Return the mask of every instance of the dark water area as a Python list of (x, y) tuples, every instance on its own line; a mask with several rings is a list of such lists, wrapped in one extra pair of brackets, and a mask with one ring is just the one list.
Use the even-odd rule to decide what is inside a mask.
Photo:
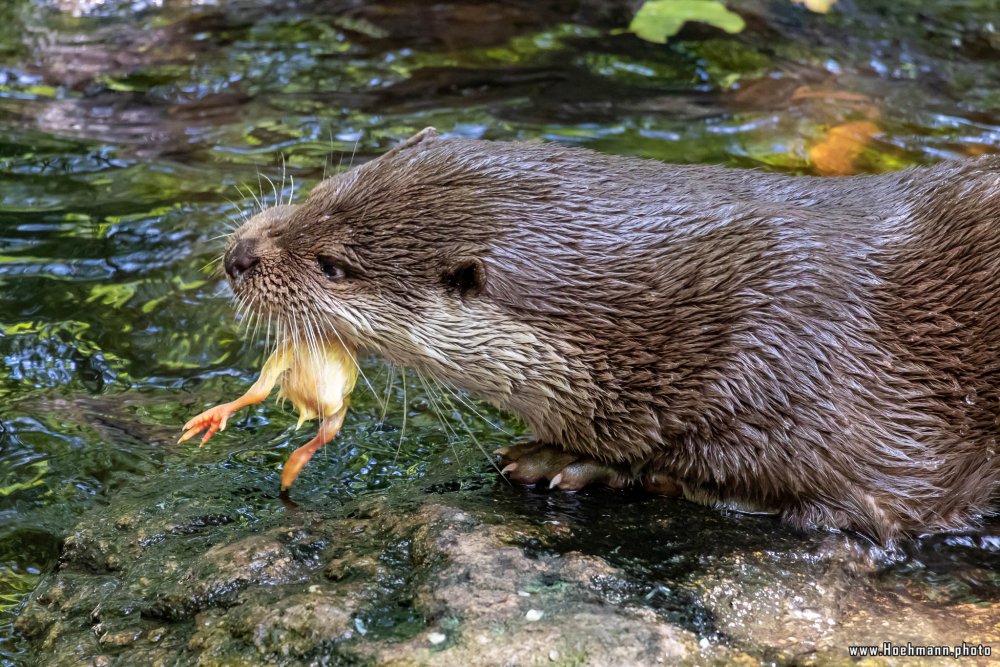
[[(264, 343), (240, 328), (223, 281), (212, 270), (227, 232), (260, 200), (297, 199), (322, 177), (377, 155), (427, 125), (454, 136), (509, 140), (545, 140), (673, 162), (697, 162), (821, 174), (877, 172), (998, 151), (1000, 141), (1000, 2), (984, 0), (843, 0), (826, 16), (782, 0), (728, 3), (748, 24), (736, 36), (694, 22), (663, 46), (622, 33), (639, 3), (587, 1), (522, 2), (111, 0), (10, 0), (0, 5), (0, 665), (23, 661), (26, 646), (10, 625), (27, 594), (55, 566), (66, 534), (80, 518), (151, 479), (183, 479), (174, 494), (195, 493), (201, 475), (215, 492), (246, 498), (248, 522), (286, 511), (276, 494), (281, 463), (312, 434), (294, 430), (294, 415), (270, 401), (247, 412), (204, 448), (174, 444), (181, 424), (204, 407), (241, 394), (259, 369)], [(347, 502), (410, 484), (422, 490), (429, 469), (529, 517), (595, 526), (616, 496), (602, 491), (565, 498), (495, 487), (486, 453), (520, 436), (521, 427), (445, 391), (367, 360), (344, 432), (311, 463), (295, 487), (296, 502), (334, 513)], [(880, 557), (880, 586), (944, 604), (1000, 603), (1000, 526), (994, 521), (976, 534), (929, 537)], [(604, 531), (574, 532), (571, 544), (545, 546), (614, 554), (615, 562), (652, 582), (671, 577), (687, 555), (711, 548), (698, 539), (700, 522), (729, 522), (752, 543), (763, 533), (791, 548), (792, 533), (774, 531), (772, 518), (730, 516), (685, 505), (658, 543), (642, 539), (644, 522), (659, 512), (648, 500), (622, 495), (634, 522)], [(693, 611), (689, 625), (710, 634), (709, 623)], [(683, 599), (666, 605), (683, 616)]]

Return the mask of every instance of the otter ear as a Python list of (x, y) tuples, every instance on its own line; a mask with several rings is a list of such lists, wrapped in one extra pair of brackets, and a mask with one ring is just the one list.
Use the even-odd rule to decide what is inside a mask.
[(455, 261), (443, 274), (444, 281), (447, 286), (456, 290), (462, 298), (479, 296), (485, 288), (487, 279), (485, 265), (481, 259), (474, 257), (465, 257)]
[(413, 147), (423, 143), (428, 143), (439, 138), (440, 135), (434, 127), (426, 127), (415, 135), (406, 140), (405, 142), (387, 151), (384, 155), (391, 155)]

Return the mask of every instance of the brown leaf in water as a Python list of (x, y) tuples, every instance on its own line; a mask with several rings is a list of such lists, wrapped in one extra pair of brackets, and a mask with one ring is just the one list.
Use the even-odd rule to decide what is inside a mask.
[(809, 156), (816, 172), (822, 175), (849, 175), (855, 173), (855, 161), (873, 136), (880, 132), (880, 128), (874, 123), (868, 120), (846, 122), (834, 127), (828, 132), (824, 140), (809, 150)]

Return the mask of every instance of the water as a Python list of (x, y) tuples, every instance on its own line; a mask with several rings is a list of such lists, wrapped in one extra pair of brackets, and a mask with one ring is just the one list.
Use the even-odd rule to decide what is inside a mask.
[[(234, 487), (276, 488), (281, 461), (311, 434), (292, 434), (293, 416), (269, 403), (251, 411), (204, 449), (174, 445), (179, 425), (204, 406), (242, 393), (260, 361), (261, 346), (240, 331), (223, 284), (209, 268), (222, 249), (219, 237), (249, 209), (248, 197), (298, 197), (325, 175), (374, 156), (429, 124), (453, 135), (498, 139), (548, 140), (676, 162), (710, 162), (802, 173), (878, 171), (995, 151), (1000, 144), (1000, 3), (984, 0), (847, 2), (828, 16), (813, 15), (784, 1), (730, 3), (747, 18), (748, 30), (734, 37), (692, 24), (666, 47), (613, 32), (627, 25), (631, 12), (613, 3), (551, 1), (474, 3), (160, 0), (8, 0), (0, 9), (0, 558), (0, 663), (18, 660), (25, 647), (8, 625), (27, 591), (56, 563), (62, 538), (81, 515), (163, 469), (179, 476), (214, 466), (229, 470)], [(466, 410), (454, 410), (412, 377), (378, 396), (359, 389), (345, 432), (305, 472), (297, 490), (303, 498), (333, 503), (421, 477), (429, 465), (452, 465), (457, 479), (476, 479), (491, 472), (463, 429), (463, 419), (488, 451), (510, 439)], [(914, 546), (883, 568), (888, 586), (921, 588), (951, 600), (997, 600), (999, 549), (995, 525), (979, 535), (932, 539)], [(364, 366), (380, 394), (390, 373), (373, 359)], [(446, 429), (434, 412), (448, 412)]]

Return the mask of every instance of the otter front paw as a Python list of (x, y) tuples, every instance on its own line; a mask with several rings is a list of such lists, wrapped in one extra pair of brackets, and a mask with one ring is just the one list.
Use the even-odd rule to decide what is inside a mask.
[(579, 490), (590, 484), (601, 484), (617, 489), (626, 487), (630, 481), (629, 471), (597, 462), (591, 458), (577, 455), (550, 445), (534, 443), (499, 450), (503, 467), (501, 473), (515, 483), (531, 485), (548, 479), (550, 488), (557, 488), (568, 491)]

